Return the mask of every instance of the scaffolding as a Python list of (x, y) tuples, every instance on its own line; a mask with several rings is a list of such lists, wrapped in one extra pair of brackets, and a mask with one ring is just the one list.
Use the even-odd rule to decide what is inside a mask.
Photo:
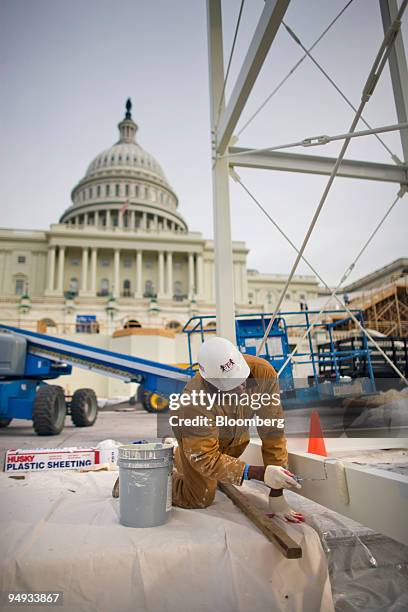
[(369, 328), (378, 332), (386, 336), (391, 336), (408, 337), (408, 278), (401, 278), (383, 287), (364, 292), (358, 297), (351, 300), (350, 305), (363, 311), (365, 323)]
[[(301, 46), (305, 54), (295, 67), (307, 56), (322, 70), (310, 52), (314, 44), (308, 51), (294, 33), (283, 21), (290, 0), (267, 0), (254, 33), (228, 102), (225, 99), (225, 87), (242, 12), (241, 6), (226, 75), (224, 71), (221, 0), (207, 0), (208, 39), (213, 187), (214, 236), (216, 265), (215, 276), (217, 325), (220, 335), (235, 341), (234, 316), (234, 299), (229, 192), (229, 172), (238, 166), (259, 169), (269, 169), (325, 175), (331, 175), (288, 280), (289, 284), (332, 184), (336, 176), (392, 182), (400, 185), (399, 198), (405, 194), (408, 182), (407, 164), (408, 156), (408, 82), (407, 64), (400, 28), (402, 16), (407, 4), (406, 0), (398, 7), (396, 0), (379, 0), (384, 34), (384, 39), (363, 89), (361, 102), (350, 129), (336, 138), (342, 138), (344, 142), (339, 158), (281, 152), (286, 145), (259, 150), (254, 148), (245, 149), (234, 147), (236, 140), (234, 131), (256, 80), (282, 23), (297, 44)], [(365, 133), (374, 133), (391, 154), (394, 164), (384, 164), (346, 159), (345, 154), (350, 139), (358, 134), (355, 130), (359, 117), (367, 124), (362, 116), (363, 109), (374, 90), (386, 62), (389, 64), (398, 122), (396, 126), (383, 126), (377, 130), (370, 127)], [(390, 151), (378, 134), (391, 128), (399, 129), (403, 153), (403, 161)], [(289, 143), (289, 146), (324, 144), (325, 139), (329, 142), (333, 137), (319, 137), (306, 138), (300, 143)], [(347, 102), (352, 105), (330, 77), (324, 73)], [(329, 30), (330, 24), (319, 39)], [(280, 310), (279, 301), (275, 310)]]

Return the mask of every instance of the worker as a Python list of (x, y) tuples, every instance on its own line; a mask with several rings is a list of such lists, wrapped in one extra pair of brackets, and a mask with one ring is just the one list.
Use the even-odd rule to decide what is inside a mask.
[[(172, 477), (173, 491), (173, 505), (185, 508), (202, 508), (210, 506), (214, 499), (218, 481), (241, 486), (246, 479), (260, 481), (269, 487), (269, 515), (275, 515), (289, 522), (304, 522), (304, 516), (291, 508), (283, 496), (283, 489), (299, 489), (300, 485), (287, 468), (287, 457), (286, 440), (282, 429), (261, 424), (269, 419), (272, 423), (283, 423), (283, 413), (280, 401), (278, 379), (275, 370), (266, 360), (250, 355), (243, 355), (229, 340), (219, 337), (213, 337), (201, 344), (198, 354), (198, 371), (185, 387), (182, 396), (183, 400), (173, 414), (177, 414), (176, 424), (173, 428), (177, 443), (174, 455), (175, 470)], [(244, 420), (256, 415), (260, 424), (257, 428), (262, 442), (263, 465), (249, 465), (239, 459), (249, 441), (249, 429)], [(250, 405), (253, 398), (259, 398), (262, 393), (266, 405)], [(216, 416), (224, 418), (222, 427), (216, 425)], [(188, 425), (192, 422), (205, 424), (197, 426)], [(229, 422), (238, 420), (238, 424), (229, 426)], [(245, 396), (246, 402), (240, 401)]]

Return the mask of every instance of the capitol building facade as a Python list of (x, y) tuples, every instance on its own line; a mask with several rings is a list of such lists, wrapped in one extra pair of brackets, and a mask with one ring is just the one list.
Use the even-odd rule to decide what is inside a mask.
[[(193, 315), (211, 315), (215, 314), (214, 261), (213, 242), (204, 238), (200, 232), (190, 230), (178, 207), (178, 199), (158, 162), (138, 144), (136, 137), (138, 127), (131, 116), (131, 102), (127, 101), (125, 118), (119, 124), (119, 141), (95, 157), (83, 177), (71, 192), (72, 204), (47, 231), (0, 229), (0, 319), (2, 323), (56, 333), (94, 332), (111, 335), (115, 331), (132, 327), (165, 329), (175, 333)], [(233, 242), (234, 282), (236, 313), (271, 311), (286, 280), (285, 275), (263, 274), (247, 269), (247, 249), (244, 242)], [(314, 276), (296, 276), (286, 297), (283, 309), (299, 310), (300, 305), (316, 298), (319, 289)]]

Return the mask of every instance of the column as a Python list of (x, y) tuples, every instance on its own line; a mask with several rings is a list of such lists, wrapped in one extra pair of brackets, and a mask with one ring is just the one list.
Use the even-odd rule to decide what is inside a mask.
[(142, 296), (142, 251), (139, 249), (136, 253), (136, 287), (135, 298), (141, 298)]
[(197, 256), (196, 262), (197, 278), (197, 295), (199, 299), (203, 299), (203, 257), (202, 253), (198, 253)]
[(99, 225), (99, 211), (95, 211), (94, 214), (94, 223), (95, 227), (98, 227)]
[(118, 226), (119, 228), (123, 228), (124, 226), (124, 212), (121, 212), (120, 208), (117, 213), (118, 215)]
[(195, 293), (195, 285), (194, 264), (194, 254), (189, 252), (188, 257), (188, 291), (189, 299), (193, 299), (192, 298)]
[(96, 284), (97, 262), (97, 247), (93, 247), (91, 253), (91, 292), (93, 296), (96, 296)]
[(213, 259), (211, 262), (211, 302), (214, 303), (215, 303), (216, 288), (215, 287), (215, 263)]
[(234, 288), (235, 304), (241, 304), (242, 300), (241, 291), (241, 282), (240, 267), (240, 262), (235, 261), (233, 262), (234, 282)]
[(84, 216), (84, 224), (86, 227), (89, 223), (89, 217), (88, 213), (85, 213)]
[(247, 304), (248, 302), (248, 283), (247, 276), (246, 263), (242, 261), (241, 266), (241, 278), (242, 296), (242, 300), (243, 304)]
[[(12, 280), (9, 273), (10, 269), (11, 261), (11, 251), (4, 251), (4, 259), (3, 274), (2, 285), (5, 294), (9, 293), (14, 294), (15, 289), (12, 285)], [(49, 268), (50, 270), (50, 265)]]
[(167, 252), (167, 257), (166, 261), (167, 265), (167, 294), (169, 299), (172, 299), (173, 295), (173, 267), (172, 252), (168, 251), (170, 252)]
[(164, 296), (164, 255), (163, 251), (159, 251), (158, 258), (158, 296), (159, 298)]
[(107, 210), (106, 213), (106, 228), (110, 228), (111, 226), (111, 214), (110, 210)]
[(88, 266), (88, 247), (84, 247), (82, 250), (82, 258), (81, 279), (81, 293), (86, 293), (87, 289)]
[(48, 253), (48, 286), (47, 291), (52, 291), (54, 290), (55, 278), (55, 266), (56, 248), (57, 247), (53, 246), (49, 248)]
[(58, 264), (58, 276), (57, 289), (58, 293), (62, 295), (63, 291), (64, 271), (65, 248), (65, 247), (60, 245), (59, 249)]
[(113, 293), (114, 298), (118, 298), (120, 294), (120, 250), (115, 248), (114, 253), (114, 270)]
[(132, 210), (130, 213), (130, 227), (133, 232), (135, 229), (135, 210)]

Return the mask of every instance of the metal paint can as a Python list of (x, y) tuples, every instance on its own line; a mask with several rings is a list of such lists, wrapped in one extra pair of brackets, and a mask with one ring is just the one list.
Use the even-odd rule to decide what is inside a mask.
[(118, 459), (119, 477), (120, 523), (125, 526), (132, 527), (152, 527), (164, 524), (168, 517), (172, 501), (171, 477), (173, 462), (173, 445), (162, 443), (143, 443), (126, 445), (119, 447)]

